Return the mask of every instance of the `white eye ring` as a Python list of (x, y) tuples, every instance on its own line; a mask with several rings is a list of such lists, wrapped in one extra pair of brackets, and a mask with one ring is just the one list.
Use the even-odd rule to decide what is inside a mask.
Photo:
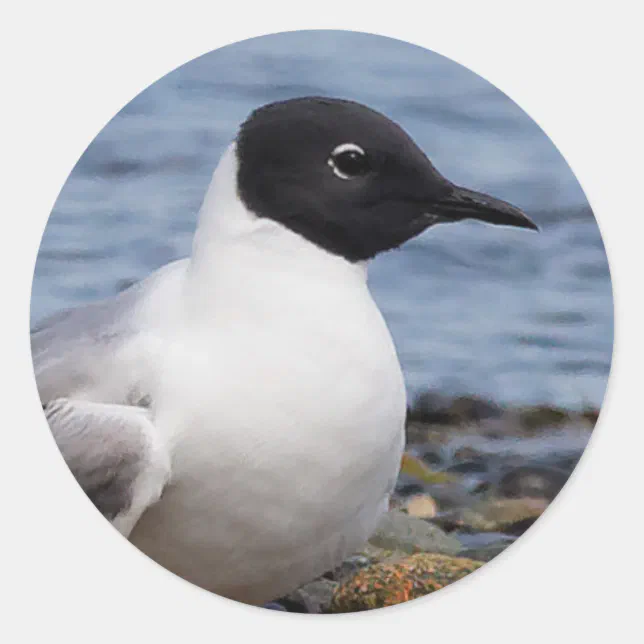
[(334, 157), (345, 152), (356, 152), (364, 157), (366, 152), (358, 145), (354, 143), (344, 143), (337, 146), (331, 153), (327, 161), (328, 164), (332, 169), (335, 175), (342, 179), (347, 180), (354, 178), (342, 172), (335, 164)]

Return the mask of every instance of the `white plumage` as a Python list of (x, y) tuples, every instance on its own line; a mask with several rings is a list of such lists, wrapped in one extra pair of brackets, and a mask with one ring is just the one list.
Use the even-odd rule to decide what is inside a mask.
[[(144, 510), (136, 505), (114, 520), (128, 533), (132, 542), (163, 566), (197, 585), (232, 598), (258, 604), (274, 599), (333, 567), (363, 544), (387, 507), (401, 459), (406, 404), (403, 379), (390, 335), (366, 285), (366, 265), (351, 263), (320, 248), (272, 220), (258, 218), (244, 207), (236, 193), (237, 160), (233, 144), (221, 160), (203, 204), (191, 259), (173, 263), (113, 301), (70, 313), (34, 335), (34, 363), (43, 404), (62, 396), (71, 400), (126, 404), (150, 403), (149, 416), (170, 465), (170, 478), (159, 501)], [(150, 485), (149, 469), (158, 469), (158, 461), (145, 462), (135, 485)]]
[(400, 367), (389, 332), (366, 286), (366, 261), (409, 240), (436, 223), (474, 218), (491, 223), (537, 229), (534, 223), (515, 205), (457, 186), (443, 177), (405, 131), (380, 113), (348, 100), (306, 97), (266, 105), (251, 113), (219, 164), (203, 204), (191, 258), (171, 264), (115, 298), (56, 315), (31, 336), (37, 383), (49, 424), (68, 465), (97, 508), (137, 546), (167, 568), (199, 586), (248, 603), (268, 602), (334, 567), (366, 542), (386, 508), (398, 473), (404, 441), (405, 391)]

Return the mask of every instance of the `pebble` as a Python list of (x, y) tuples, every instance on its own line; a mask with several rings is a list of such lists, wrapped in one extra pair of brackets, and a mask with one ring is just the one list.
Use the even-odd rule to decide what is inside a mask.
[(557, 468), (535, 465), (524, 465), (516, 468), (505, 473), (498, 482), (497, 489), (497, 495), (511, 498), (522, 497), (528, 497), (545, 498), (551, 501), (557, 495), (568, 479), (569, 475), (566, 471)]
[(409, 554), (420, 552), (440, 553), (454, 555), (460, 550), (460, 544), (458, 540), (448, 535), (437, 526), (424, 520), (410, 516), (398, 510), (392, 510), (384, 515), (374, 535), (369, 539), (369, 543), (385, 550), (400, 551)]
[(438, 511), (438, 507), (436, 502), (430, 495), (424, 494), (420, 494), (411, 497), (406, 501), (402, 507), (410, 516), (422, 519), (427, 519), (435, 517)]

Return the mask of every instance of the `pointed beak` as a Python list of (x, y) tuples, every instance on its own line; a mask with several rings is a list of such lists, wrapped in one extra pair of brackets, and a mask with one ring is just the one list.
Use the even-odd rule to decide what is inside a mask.
[(436, 216), (445, 221), (459, 221), (465, 219), (475, 219), (497, 225), (511, 226), (530, 229), (538, 231), (538, 226), (520, 209), (506, 202), (483, 193), (452, 185), (452, 190), (433, 203), (427, 216)]

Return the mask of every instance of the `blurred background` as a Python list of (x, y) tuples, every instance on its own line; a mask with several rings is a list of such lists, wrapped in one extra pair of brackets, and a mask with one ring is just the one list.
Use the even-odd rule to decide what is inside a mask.
[(171, 260), (188, 255), (200, 204), (219, 157), (250, 110), (266, 102), (304, 95), (324, 95), (354, 99), (382, 111), (405, 127), (443, 174), (456, 183), (506, 199), (525, 209), (542, 229), (540, 234), (468, 223), (434, 227), (402, 248), (375, 260), (370, 273), (371, 289), (393, 333), (412, 398), (428, 388), (453, 396), (476, 395), (503, 405), (548, 405), (577, 410), (600, 407), (611, 361), (613, 330), (611, 283), (601, 236), (583, 192), (567, 164), (541, 129), (503, 93), (465, 68), (430, 51), (392, 39), (352, 32), (318, 31), (277, 34), (239, 43), (210, 53), (168, 74), (137, 96), (112, 119), (88, 147), (62, 189), (46, 229), (36, 267), (32, 299), (32, 323), (56, 311), (113, 294)]

